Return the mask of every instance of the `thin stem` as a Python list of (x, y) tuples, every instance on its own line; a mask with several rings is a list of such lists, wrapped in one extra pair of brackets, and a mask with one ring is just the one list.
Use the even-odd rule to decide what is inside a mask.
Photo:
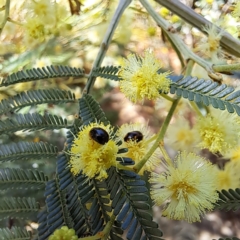
[(104, 235), (102, 239), (103, 240), (107, 240), (107, 239), (112, 228), (112, 226), (114, 223), (116, 216), (113, 214), (112, 214), (109, 221), (108, 222), (105, 227), (103, 231), (102, 231)]
[(128, 6), (131, 2), (131, 0), (119, 0), (119, 4), (109, 25), (107, 31), (101, 44), (100, 49), (96, 58), (93, 64), (93, 66), (89, 75), (89, 77), (88, 81), (84, 90), (84, 93), (89, 93), (97, 77), (93, 76), (94, 70), (98, 67), (100, 67), (103, 60), (107, 51), (112, 38), (115, 30), (117, 27), (121, 17), (124, 11)]
[(171, 107), (166, 118), (165, 119), (161, 128), (157, 134), (157, 136), (156, 140), (151, 148), (139, 163), (133, 168), (135, 172), (139, 172), (144, 165), (155, 151), (159, 146), (160, 143), (163, 139), (167, 130), (167, 128), (173, 115), (176, 108), (180, 99), (180, 97), (173, 102)]
[(119, 170), (125, 170), (132, 171), (132, 168), (125, 166), (124, 166), (119, 163), (117, 163), (116, 168)]
[(190, 59), (187, 64), (187, 66), (185, 72), (185, 76), (187, 76), (191, 75), (192, 70), (194, 65), (194, 61), (191, 59)]
[[(194, 67), (194, 62), (193, 60), (189, 60), (187, 66), (185, 73), (185, 76), (190, 76), (192, 71), (193, 65)], [(202, 116), (202, 114), (199, 108), (195, 102), (194, 101), (190, 101), (190, 104), (195, 111), (199, 116)]]
[(153, 141), (157, 138), (157, 135), (153, 135), (152, 137), (147, 140), (146, 140), (145, 144), (147, 145)]
[(86, 237), (80, 238), (77, 240), (97, 240), (101, 239), (101, 236), (100, 238), (99, 233), (95, 234), (97, 235)]
[(203, 115), (200, 110), (198, 106), (197, 106), (195, 102), (191, 101), (189, 101), (190, 104), (194, 110), (197, 114), (198, 116), (202, 117)]
[(15, 24), (21, 26), (23, 26), (23, 24), (10, 18), (9, 16), (7, 19), (7, 21)]
[(238, 64), (221, 65), (213, 65), (213, 67), (214, 71), (223, 73), (226, 72), (226, 73), (237, 70), (240, 70), (240, 63), (236, 63)]
[(172, 98), (165, 94), (162, 93), (159, 95), (169, 101), (173, 102), (175, 99)]
[(143, 6), (167, 35), (171, 40), (171, 41), (179, 51), (182, 55), (185, 60), (187, 60), (191, 59), (195, 62), (197, 63), (204, 68), (205, 68), (209, 75), (215, 80), (219, 81), (221, 80), (219, 75), (215, 74), (212, 68), (212, 63), (205, 60), (197, 55), (188, 48), (180, 38), (179, 39), (178, 33), (172, 32), (171, 33), (172, 26), (159, 15), (149, 3), (147, 0), (140, 0), (140, 1)]
[(10, 8), (10, 0), (6, 0), (5, 8), (5, 12), (3, 20), (1, 25), (0, 26), (0, 36), (2, 32), (4, 27), (6, 24), (6, 23), (8, 20)]
[[(212, 23), (189, 7), (185, 5), (180, 1), (172, 0), (154, 0), (171, 11), (190, 24), (206, 34), (207, 33), (203, 31), (203, 27), (206, 26), (210, 26), (210, 27), (215, 24)], [(238, 57), (240, 57), (240, 41), (236, 39), (227, 32), (222, 29), (221, 28), (222, 37), (220, 41), (220, 45), (228, 52)], [(220, 30), (219, 26), (218, 29)]]
[(164, 144), (162, 140), (159, 144), (159, 147), (167, 164), (169, 166), (173, 165), (172, 164), (172, 161), (165, 149), (164, 146)]
[(104, 231), (99, 232), (93, 236), (85, 237), (83, 238), (79, 238), (79, 240), (96, 240), (98, 239), (105, 240), (107, 239), (112, 228), (112, 226), (114, 223), (116, 216), (114, 215), (112, 215), (110, 219), (107, 223), (103, 230)]

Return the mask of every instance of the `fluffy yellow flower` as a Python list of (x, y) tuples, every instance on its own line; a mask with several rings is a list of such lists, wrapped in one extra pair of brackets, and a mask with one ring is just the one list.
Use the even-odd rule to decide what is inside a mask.
[(182, 152), (184, 153), (178, 155), (172, 165), (166, 165), (167, 171), (160, 174), (152, 173), (150, 180), (153, 185), (151, 191), (151, 195), (156, 205), (161, 205), (166, 201), (168, 202), (163, 211), (163, 215), (176, 220), (184, 220), (191, 222), (200, 221), (200, 215), (204, 213), (207, 210), (213, 210), (213, 204), (218, 200), (218, 195), (216, 190), (217, 174), (213, 165), (208, 161), (192, 153)]
[(32, 82), (21, 82), (23, 83), (18, 83), (13, 85), (14, 90), (18, 92), (21, 92), (29, 90), (33, 88), (34, 83)]
[(170, 14), (170, 12), (167, 8), (163, 7), (159, 10), (159, 14), (163, 17), (165, 17)]
[(178, 16), (174, 14), (174, 15), (171, 16), (171, 19), (170, 19), (172, 23), (175, 23), (180, 22), (181, 18)]
[(219, 152), (223, 154), (227, 153), (231, 149), (238, 145), (237, 144), (239, 136), (239, 117), (235, 113), (231, 114), (226, 111), (221, 111), (216, 109), (212, 109), (210, 114), (204, 117), (199, 117), (195, 126), (199, 132), (201, 139), (201, 143), (198, 145), (202, 148), (208, 148), (211, 152), (215, 153)]
[(53, 234), (49, 237), (49, 240), (78, 240), (78, 236), (75, 234), (75, 230), (74, 229), (70, 229), (66, 226), (62, 226), (61, 229), (59, 229), (55, 230)]
[(218, 190), (222, 190), (224, 189), (226, 190), (231, 189), (235, 189), (240, 187), (240, 176), (239, 178), (240, 165), (239, 163), (233, 162), (232, 161), (227, 163), (226, 163), (223, 170), (219, 169), (217, 169), (218, 175), (217, 185), (218, 184), (217, 188)]
[[(222, 16), (222, 20), (220, 22), (219, 26), (223, 29), (224, 29), (231, 34), (234, 38), (238, 38), (238, 32), (239, 28), (238, 30), (239, 25), (238, 22), (238, 18), (236, 18), (233, 16), (229, 14), (225, 14), (227, 15)], [(239, 17), (240, 15), (240, 10), (239, 12)], [(240, 8), (240, 3), (239, 6)]]
[(37, 17), (33, 18), (29, 18), (27, 19), (25, 25), (24, 23), (24, 27), (26, 31), (26, 38), (30, 40), (32, 39), (37, 40), (40, 42), (44, 40), (46, 35), (46, 30), (44, 25), (41, 19)]
[(166, 143), (172, 147), (174, 149), (178, 151), (179, 150), (193, 151), (193, 150), (199, 142), (200, 141), (200, 137), (195, 128), (190, 128), (189, 123), (186, 119), (182, 118), (178, 119), (177, 119), (175, 124), (171, 124), (168, 128), (167, 132), (167, 136)]
[[(151, 141), (152, 137), (154, 137), (154, 135), (150, 134), (150, 132), (149, 128), (145, 125), (140, 123), (135, 123), (133, 124), (125, 124), (121, 126), (117, 134), (122, 143), (121, 147), (124, 148), (128, 148), (128, 152), (127, 152), (121, 156), (126, 157), (133, 159), (136, 165), (140, 160), (141, 160), (150, 149), (155, 141)], [(142, 169), (141, 168), (140, 174), (142, 174), (145, 170), (150, 172), (154, 170), (159, 164), (161, 160), (160, 157), (160, 151), (161, 150), (157, 149), (148, 160)]]
[(43, 20), (45, 20), (44, 18), (52, 19), (53, 20), (55, 8), (54, 10), (54, 2), (53, 2), (50, 0), (34, 0), (36, 1), (31, 1), (29, 8), (33, 10), (35, 16), (39, 16), (43, 17)]
[(69, 153), (71, 155), (70, 162), (71, 171), (75, 176), (81, 172), (90, 178), (96, 177), (96, 179), (102, 179), (107, 178), (107, 174), (106, 170), (112, 166), (116, 166), (116, 161), (117, 153), (119, 149), (118, 146), (112, 137), (113, 133), (113, 128), (109, 125), (106, 126), (102, 123), (90, 123), (92, 124), (83, 127), (78, 134), (74, 140), (71, 149)]
[(221, 57), (222, 53), (220, 46), (220, 41), (222, 36), (222, 32), (218, 30), (217, 26), (213, 25), (211, 26), (207, 26), (202, 29), (208, 34), (207, 39), (205, 38), (203, 38), (201, 42), (200, 41), (195, 49), (195, 51), (198, 51), (202, 53), (215, 62), (217, 58), (218, 59), (219, 54)]
[(123, 59), (123, 61), (119, 75), (122, 79), (120, 82), (120, 89), (125, 95), (128, 98), (135, 103), (139, 100), (142, 101), (146, 98), (150, 99), (156, 99), (160, 96), (158, 91), (165, 92), (169, 91), (171, 81), (166, 77), (171, 73), (167, 72), (158, 74), (157, 71), (162, 67), (158, 61), (153, 55), (153, 54), (149, 52), (145, 52), (145, 56), (141, 57), (131, 54), (126, 58), (128, 59)]
[(147, 30), (149, 36), (151, 37), (156, 35), (156, 27), (152, 26), (150, 26)]
[(238, 162), (240, 163), (240, 147), (238, 144), (238, 146), (230, 150), (228, 154), (225, 155), (225, 157), (230, 158), (231, 161)]
[(239, 18), (240, 16), (240, 3), (238, 0), (234, 6), (234, 9), (232, 13), (232, 16), (236, 18)]

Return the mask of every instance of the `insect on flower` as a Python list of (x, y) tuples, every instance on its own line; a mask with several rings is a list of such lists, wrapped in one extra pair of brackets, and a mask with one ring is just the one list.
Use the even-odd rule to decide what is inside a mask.
[(143, 140), (143, 134), (139, 131), (134, 131), (127, 133), (125, 137), (124, 136), (124, 141), (127, 142), (132, 141), (141, 142), (139, 141)]
[(110, 125), (105, 125), (102, 123), (91, 123), (88, 125), (86, 125), (80, 128), (80, 130), (74, 140), (71, 148), (69, 153), (71, 155), (69, 163), (71, 171), (75, 176), (81, 172), (90, 178), (95, 178), (101, 180), (108, 177), (107, 170), (112, 166), (116, 166), (116, 159), (118, 155), (119, 147), (114, 136), (113, 127)]
[[(124, 157), (126, 157), (130, 158), (134, 160), (136, 164), (141, 161), (141, 160), (153, 145), (153, 141), (152, 140), (155, 136), (153, 133), (152, 135), (149, 128), (147, 125), (140, 123), (133, 123), (129, 124), (123, 124), (119, 129), (117, 133), (117, 136), (121, 139), (122, 143), (121, 147), (129, 149), (128, 150), (128, 152), (124, 153)], [(140, 173), (142, 175), (144, 171), (148, 171), (150, 172), (154, 170), (156, 166), (158, 166), (161, 160), (159, 157), (160, 153), (160, 149), (157, 149), (152, 155), (142, 169)]]
[(106, 132), (107, 131), (99, 127), (95, 127), (90, 130), (89, 134), (91, 138), (92, 139), (98, 143), (102, 145), (106, 144), (109, 140), (109, 134)]

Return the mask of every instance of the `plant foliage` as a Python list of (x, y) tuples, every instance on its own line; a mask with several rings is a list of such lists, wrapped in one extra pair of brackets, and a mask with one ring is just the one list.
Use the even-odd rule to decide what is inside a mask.
[(0, 146), (0, 162), (23, 160), (35, 158), (35, 159), (52, 157), (57, 155), (58, 151), (58, 149), (54, 146), (53, 145), (41, 142), (34, 143), (32, 142), (20, 142), (18, 143), (13, 143), (5, 145)]
[(95, 69), (93, 73), (93, 76), (98, 77), (100, 77), (113, 80), (118, 81), (122, 79), (119, 78), (117, 73), (119, 72), (120, 68), (121, 67), (110, 66), (106, 66), (104, 67), (100, 67)]
[[(45, 185), (45, 209), (39, 212), (39, 207), (34, 198), (6, 198), (1, 203), (0, 218), (15, 217), (28, 217), (38, 212), (38, 221), (39, 225), (37, 239), (42, 240), (46, 239), (57, 229), (64, 225), (74, 229), (79, 237), (97, 234), (105, 228), (107, 223), (113, 218), (115, 219), (110, 231), (108, 239), (123, 239), (123, 234), (126, 234), (127, 239), (162, 239), (162, 233), (157, 223), (153, 221), (149, 192), (143, 179), (137, 174), (127, 170), (117, 170), (114, 166), (108, 170), (108, 178), (104, 181), (99, 181), (95, 179), (89, 179), (81, 173), (74, 177), (70, 171), (68, 151), (71, 147), (72, 142), (80, 127), (93, 122), (101, 122), (110, 124), (99, 104), (91, 95), (85, 94), (79, 101), (79, 118), (76, 118), (73, 124), (69, 125), (66, 120), (55, 115), (41, 115), (37, 113), (13, 114), (14, 118), (7, 118), (0, 122), (0, 130), (2, 134), (9, 134), (20, 130), (24, 131), (49, 130), (64, 128), (69, 129), (67, 136), (67, 146), (64, 153), (57, 156), (57, 169), (55, 178), (50, 180), (39, 170), (0, 168), (0, 189), (5, 190), (11, 188), (36, 188)], [(218, 84), (212, 81), (188, 77), (183, 78), (170, 76), (172, 81), (170, 91), (171, 93), (205, 105), (210, 105), (221, 110), (227, 109), (232, 114), (235, 110), (239, 115), (239, 91), (234, 92), (234, 88)], [(76, 97), (68, 91), (52, 89), (28, 91), (1, 101), (2, 113), (18, 110), (24, 107), (45, 103), (74, 102)], [(58, 149), (50, 144), (41, 142), (34, 143), (21, 141), (17, 143), (7, 144), (0, 146), (0, 161), (2, 162), (31, 159), (39, 159), (56, 156)], [(219, 200), (216, 205), (217, 209), (238, 210), (240, 198), (240, 189), (221, 191)], [(67, 75), (60, 66), (54, 69), (52, 65), (47, 72), (38, 70), (33, 79), (39, 79)], [(94, 70), (94, 75), (115, 80), (119, 80), (117, 75), (119, 67), (105, 67)], [(21, 236), (25, 239), (30, 239), (27, 232), (18, 228), (11, 230), (2, 229), (3, 236), (7, 239), (14, 239)], [(28, 77), (22, 74), (16, 74), (4, 80), (3, 85), (29, 80), (33, 73), (30, 70)], [(126, 166), (135, 163), (129, 158), (118, 158), (119, 163)], [(70, 72), (75, 70), (66, 68)], [(56, 72), (52, 71), (57, 68)]]
[(220, 84), (211, 80), (197, 79), (199, 78), (189, 76), (176, 81), (171, 84), (170, 93), (175, 94), (180, 97), (183, 97), (191, 101), (195, 101), (197, 103), (201, 103), (207, 106), (211, 105), (215, 108), (222, 110), (227, 109), (230, 114), (236, 112), (240, 117), (240, 108), (238, 104), (240, 103), (240, 91), (234, 91), (234, 88), (225, 84)]
[[(165, 135), (177, 108), (180, 98), (192, 101), (191, 105), (198, 114), (206, 113), (206, 118), (210, 117), (214, 127), (209, 130), (208, 139), (212, 145), (214, 136), (220, 141), (229, 143), (222, 135), (229, 132), (233, 133), (235, 129), (230, 126), (222, 131), (214, 131), (220, 124), (211, 114), (209, 106), (240, 116), (240, 91), (220, 82), (190, 76), (193, 69), (198, 65), (204, 68), (214, 80), (220, 81), (220, 73), (233, 74), (232, 70), (240, 69), (237, 59), (240, 55), (240, 41), (208, 21), (204, 16), (204, 5), (208, 6), (205, 12), (220, 9), (218, 16), (229, 14), (228, 18), (223, 18), (221, 25), (227, 26), (228, 21), (235, 22), (239, 21), (238, 2), (231, 5), (233, 1), (217, 1), (213, 4), (208, 1), (192, 1), (192, 7), (187, 7), (179, 1), (155, 0), (154, 9), (148, 0), (133, 1), (129, 0), (120, 1), (118, 6), (108, 0), (84, 4), (80, 0), (58, 1), (30, 1), (23, 4), (16, 0), (6, 0), (1, 6), (0, 35), (3, 42), (1, 47), (0, 116), (0, 195), (0, 225), (0, 240), (47, 240), (59, 229), (66, 225), (79, 239), (86, 238), (108, 240), (162, 240), (163, 234), (161, 227), (154, 221), (153, 204), (167, 199), (164, 214), (169, 218), (192, 221), (198, 220), (205, 207), (209, 210), (213, 203), (216, 210), (237, 211), (240, 206), (240, 188), (219, 191), (219, 198), (216, 203), (216, 184), (206, 193), (209, 181), (199, 181), (203, 194), (194, 186), (195, 182), (181, 171), (179, 166), (171, 161), (163, 145)], [(159, 96), (164, 97), (172, 104), (163, 122), (154, 120), (159, 132), (155, 135), (144, 136), (145, 128), (121, 133), (122, 128), (111, 127), (111, 137), (103, 128), (92, 129), (81, 139), (88, 125), (93, 123), (108, 128), (111, 124), (96, 98), (90, 94), (98, 77), (113, 81), (106, 81), (106, 89), (112, 87), (116, 82), (120, 81), (120, 90), (131, 100), (144, 102), (145, 98), (149, 98), (149, 107)], [(184, 76), (175, 76), (163, 68), (152, 52), (145, 52), (146, 58), (133, 55), (137, 48), (145, 46), (145, 42), (139, 45), (134, 37), (130, 40), (130, 22), (137, 28), (132, 32), (142, 32), (153, 48), (158, 37), (157, 31), (160, 27), (162, 42), (156, 49), (174, 50), (181, 63)], [(76, 165), (81, 166), (84, 154), (78, 149), (88, 144), (93, 146), (84, 160), (92, 167), (89, 171), (94, 171), (93, 158), (104, 168), (105, 178), (100, 180), (96, 177), (89, 178), (83, 169), (73, 169)], [(194, 51), (182, 41), (187, 31), (178, 31), (187, 26), (184, 21), (201, 30), (196, 35), (191, 33), (195, 47)], [(111, 57), (123, 56), (129, 51), (128, 61), (123, 61), (122, 66), (101, 66), (108, 49)], [(150, 182), (155, 184), (153, 177), (158, 175), (160, 169), (163, 184), (161, 196), (151, 190)], [(165, 173), (152, 159), (157, 156), (159, 148), (169, 171)], [(107, 21), (110, 20), (101, 44), (97, 38), (93, 39), (91, 30), (97, 30), (95, 34), (105, 30)], [(36, 68), (31, 67), (41, 65), (36, 61), (46, 57), (53, 65)], [(153, 170), (149, 166), (150, 180), (142, 172), (149, 162), (156, 170), (156, 175), (152, 174)], [(137, 144), (141, 152), (140, 157), (127, 157)], [(195, 123), (195, 114), (189, 114), (189, 132)], [(182, 177), (182, 181), (174, 181), (171, 167)], [(107, 167), (107, 160), (113, 150), (117, 157), (111, 163)], [(193, 165), (190, 176), (197, 176), (198, 166)], [(229, 141), (238, 142), (239, 130), (236, 130), (236, 139), (229, 137)], [(135, 17), (125, 11), (132, 1), (134, 2), (130, 9)], [(205, 32), (207, 41), (200, 41), (201, 32)], [(205, 128), (199, 125), (201, 135), (207, 135)], [(219, 240), (240, 240), (235, 237), (219, 238)], [(73, 66), (83, 65), (86, 70), (76, 67), (64, 66), (68, 63)], [(216, 59), (229, 64), (214, 65)], [(225, 156), (220, 147), (214, 153)], [(35, 221), (39, 226), (27, 232)], [(94, 56), (96, 45), (100, 46), (98, 54)], [(103, 93), (98, 87), (96, 97)], [(114, 47), (109, 47), (114, 35)], [(98, 141), (98, 137), (104, 137), (104, 142)], [(125, 12), (127, 16), (127, 22), (125, 17), (121, 18)], [(117, 8), (113, 14), (111, 7)], [(195, 6), (200, 14), (194, 12)], [(193, 195), (187, 200), (189, 192)], [(189, 137), (186, 142), (194, 141)], [(229, 31), (235, 31), (234, 25)], [(69, 10), (64, 9), (68, 3)], [(141, 24), (133, 21), (139, 19)], [(95, 130), (99, 135), (93, 136)], [(90, 141), (84, 145), (85, 139)], [(205, 121), (207, 128), (209, 123)]]
[[(115, 81), (121, 81), (119, 74), (122, 70), (120, 66), (109, 66), (99, 67), (108, 45), (105, 41), (89, 74), (85, 74), (83, 69), (68, 66), (56, 65), (17, 71), (2, 79), (0, 87), (10, 88), (20, 83), (33, 82), (40, 80), (54, 80), (65, 79), (75, 80), (88, 77), (86, 88), (82, 92), (80, 99), (76, 99), (72, 91), (53, 88), (30, 90), (16, 94), (0, 101), (0, 133), (3, 138), (0, 147), (0, 193), (7, 195), (0, 199), (0, 220), (22, 220), (22, 226), (26, 225), (26, 220), (31, 219), (38, 222), (38, 228), (33, 237), (25, 228), (15, 227), (0, 229), (0, 240), (24, 239), (46, 240), (58, 229), (64, 226), (74, 230), (78, 238), (83, 238), (89, 236), (98, 237), (102, 239), (117, 240), (125, 239), (132, 240), (161, 240), (163, 235), (161, 228), (153, 219), (152, 204), (148, 183), (146, 179), (137, 173), (141, 169), (131, 167), (134, 163), (134, 159), (123, 157), (117, 157), (116, 164), (108, 169), (106, 179), (89, 178), (81, 171), (77, 174), (73, 174), (70, 163), (72, 145), (82, 128), (92, 123), (102, 123), (106, 126), (110, 123), (99, 103), (89, 93), (94, 82), (97, 77)], [(160, 94), (173, 102), (172, 107), (181, 97), (196, 103), (197, 108), (212, 106), (221, 111), (226, 110), (230, 113), (237, 113), (240, 117), (240, 90), (236, 90), (232, 87), (211, 80), (188, 76), (189, 71), (188, 64), (186, 76), (176, 76), (170, 75), (170, 92), (162, 92), (157, 84), (156, 95)], [(238, 210), (240, 206), (240, 188), (219, 191), (219, 199), (215, 205), (215, 210)], [(63, 117), (55, 114), (47, 113), (48, 109), (44, 109), (44, 114), (38, 112), (41, 104), (48, 104), (49, 108), (53, 105), (78, 102), (79, 107), (76, 111), (75, 119), (71, 123)], [(62, 152), (55, 146), (39, 137), (43, 132), (50, 135), (60, 130), (64, 129), (66, 133), (66, 140)], [(181, 41), (177, 41), (174, 34), (163, 26), (162, 31), (167, 37), (184, 65), (184, 60), (180, 49)], [(47, 169), (48, 163), (56, 160), (54, 173), (46, 173), (37, 169), (41, 163)], [(126, 69), (132, 74), (131, 69), (141, 69), (143, 62), (141, 57), (135, 57), (132, 68)], [(118, 153), (123, 153), (129, 150), (120, 146), (123, 140), (118, 139), (115, 134), (118, 129), (114, 128), (112, 136), (120, 149)], [(161, 130), (165, 131), (173, 115), (167, 115)], [(34, 141), (22, 140), (21, 134), (26, 131), (26, 136), (34, 135)], [(13, 65), (29, 57), (31, 53), (21, 54), (20, 59), (13, 61)], [(110, 39), (118, 20), (112, 25), (111, 34), (103, 39)], [(78, 2), (75, 10), (78, 15), (82, 6)], [(187, 58), (194, 59), (195, 53), (190, 54), (186, 49)], [(159, 147), (158, 139), (161, 134), (151, 140), (156, 142), (155, 146)], [(73, 1), (69, 1), (72, 13), (75, 14)], [(28, 197), (29, 190), (34, 190), (34, 197)], [(44, 188), (44, 196), (39, 199), (38, 194)], [(35, 52), (42, 52), (44, 47), (40, 45)], [(221, 238), (218, 240), (235, 240), (239, 238)], [(15, 161), (17, 167), (13, 168), (9, 163)], [(203, 65), (209, 66), (208, 61), (202, 60)], [(141, 76), (141, 80), (145, 80), (142, 72), (137, 73)], [(19, 190), (27, 195), (18, 196)], [(49, 41), (50, 46), (55, 43), (54, 39)], [(152, 14), (155, 21), (159, 14)], [(151, 147), (143, 159), (151, 153)], [(174, 94), (173, 98), (166, 95), (170, 93)], [(156, 21), (160, 27), (162, 21)], [(164, 71), (159, 69), (157, 75)], [(145, 5), (148, 1), (140, 1)], [(163, 156), (168, 156), (163, 150)], [(133, 79), (137, 81), (137, 74)], [(156, 67), (153, 72), (156, 76)], [(8, 20), (12, 18), (5, 16)], [(169, 80), (165, 79), (168, 85)], [(121, 5), (124, 1), (119, 1)]]
[(55, 66), (51, 65), (46, 67), (40, 68), (34, 68), (27, 70), (19, 71), (10, 75), (6, 78), (2, 80), (0, 86), (7, 86), (18, 83), (44, 79), (61, 77), (84, 77), (84, 72), (82, 69), (78, 68), (74, 68), (67, 66)]
[(37, 113), (33, 113), (33, 114), (28, 113), (26, 114), (16, 114), (14, 118), (8, 118), (4, 120), (0, 121), (0, 134), (7, 134), (21, 130), (24, 131), (29, 130), (27, 131), (46, 130), (64, 128), (68, 128), (67, 120), (62, 118), (55, 115), (48, 114), (42, 115)]
[(35, 169), (21, 169), (19, 168), (15, 169), (7, 168), (4, 168), (0, 169), (0, 190), (5, 190), (9, 188), (14, 188), (14, 187), (22, 189), (23, 188), (29, 188), (33, 187), (34, 188), (38, 188), (43, 185), (45, 185), (48, 179), (44, 174), (44, 173), (39, 171)]
[(216, 208), (219, 209), (224, 209), (228, 211), (231, 210), (235, 211), (239, 209), (240, 207), (240, 189), (238, 188), (234, 190), (232, 189), (227, 190), (229, 191), (223, 190), (220, 192), (219, 193), (219, 199), (217, 203), (216, 204)]
[(28, 218), (30, 214), (35, 213), (35, 214), (40, 210), (39, 205), (36, 201), (35, 198), (19, 198), (21, 197), (16, 198), (10, 197), (12, 198), (5, 198), (1, 200), (0, 201), (0, 219), (9, 218), (7, 217), (22, 218)]
[(7, 99), (3, 99), (0, 103), (0, 114), (7, 113), (10, 111), (20, 110), (22, 108), (28, 106), (32, 106), (45, 103), (58, 104), (60, 103), (73, 102), (75, 101), (75, 95), (69, 91), (57, 89), (48, 89), (44, 90), (41, 89), (37, 90), (28, 90), (30, 91), (20, 93), (15, 96), (11, 97)]
[(25, 229), (17, 227), (14, 227), (10, 229), (8, 228), (6, 228), (0, 229), (0, 240), (15, 240), (13, 239), (29, 240), (31, 236), (29, 232)]
[[(110, 233), (110, 239), (121, 239), (122, 232), (127, 229), (127, 221), (131, 226), (127, 234), (128, 239), (143, 239), (147, 237), (159, 239), (162, 234), (160, 230), (157, 229), (158, 225), (152, 221), (152, 216), (149, 211), (150, 207), (148, 203), (149, 198), (147, 189), (144, 182), (138, 175), (128, 171), (118, 171), (113, 167), (108, 171), (109, 177), (104, 181), (100, 181), (93, 179), (88, 179), (80, 173), (78, 176), (74, 177), (71, 173), (68, 166), (68, 155), (64, 154), (59, 156), (57, 164), (57, 178), (48, 182), (45, 193), (46, 199), (46, 209), (39, 216), (39, 239), (44, 239), (53, 233), (54, 230), (64, 224), (70, 228), (74, 228), (79, 237), (90, 234), (91, 235), (103, 230), (105, 223), (110, 221), (112, 209), (114, 210), (113, 214), (117, 216), (117, 221)], [(80, 115), (83, 125), (93, 121), (97, 121), (108, 122), (98, 103), (89, 95), (85, 95), (80, 101)], [(121, 163), (125, 165), (133, 163), (128, 159), (121, 159)], [(125, 217), (126, 221), (122, 222)]]
[[(240, 117), (240, 105), (239, 107), (240, 99), (240, 90), (235, 90), (232, 86), (228, 86), (225, 84), (220, 84), (211, 80), (199, 79), (196, 77), (186, 76), (188, 77), (170, 76), (169, 78), (172, 82), (170, 86), (170, 93), (175, 94), (179, 97), (182, 97), (194, 102), (203, 104), (206, 106), (212, 105), (213, 107), (218, 109), (223, 110), (227, 109), (230, 114), (236, 112)], [(105, 68), (100, 68), (95, 70), (95, 76), (99, 76), (116, 81), (122, 80), (116, 75), (120, 68), (103, 67)]]

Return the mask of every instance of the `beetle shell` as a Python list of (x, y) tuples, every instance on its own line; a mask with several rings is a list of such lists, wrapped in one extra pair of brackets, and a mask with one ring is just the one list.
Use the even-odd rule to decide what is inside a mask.
[(93, 140), (102, 145), (106, 144), (109, 140), (109, 134), (106, 132), (107, 131), (99, 127), (95, 127), (90, 130), (89, 134), (92, 140)]
[(126, 142), (133, 141), (140, 142), (143, 138), (143, 134), (139, 131), (133, 131), (128, 133), (127, 133), (125, 137), (124, 136), (124, 141)]

